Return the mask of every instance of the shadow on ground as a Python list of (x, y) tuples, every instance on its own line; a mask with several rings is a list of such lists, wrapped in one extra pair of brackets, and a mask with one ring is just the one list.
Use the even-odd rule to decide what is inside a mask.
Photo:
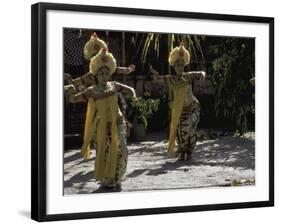
[[(163, 140), (163, 135), (152, 136), (145, 141), (136, 143), (130, 143), (128, 146), (129, 150), (128, 167), (126, 175), (125, 185), (129, 191), (134, 189), (134, 187), (130, 188), (130, 184), (134, 185), (138, 183), (143, 184), (149, 181), (152, 183), (157, 183), (160, 187), (164, 185), (168, 187), (166, 183), (167, 179), (171, 178), (171, 174), (176, 172), (180, 181), (184, 182), (192, 181), (187, 178), (193, 178), (202, 179), (200, 187), (204, 186), (204, 177), (204, 171), (208, 177), (212, 178), (220, 175), (221, 181), (224, 177), (224, 172), (228, 172), (228, 176), (234, 170), (237, 177), (241, 174), (243, 177), (247, 176), (254, 177), (255, 163), (255, 143), (254, 132), (252, 137), (246, 138), (227, 136), (212, 140), (199, 141), (192, 155), (192, 161), (179, 161), (175, 158), (170, 159), (167, 155), (167, 141)], [(94, 193), (105, 192), (97, 187), (99, 186), (93, 179), (94, 176), (93, 167), (94, 158), (85, 162), (81, 157), (80, 150), (72, 150), (72, 153), (65, 153), (64, 165), (65, 163), (64, 171), (65, 179), (64, 184), (64, 188), (76, 193)], [(197, 177), (195, 172), (199, 172)]]
[[(174, 160), (172, 161), (168, 160), (157, 169), (140, 169), (134, 170), (130, 173), (127, 174), (127, 177), (136, 177), (145, 173), (148, 175), (160, 175), (165, 174), (170, 171), (176, 170), (185, 167), (184, 172), (189, 171), (188, 166), (218, 166), (231, 167), (235, 169), (255, 169), (255, 149), (254, 140), (245, 138), (235, 137), (223, 137), (225, 138), (206, 141), (198, 144), (193, 153), (191, 161), (180, 161)], [(166, 147), (164, 149), (162, 145), (157, 147), (151, 148), (149, 150), (150, 155), (149, 159), (153, 161), (153, 157), (167, 157)], [(136, 149), (130, 152), (129, 155), (136, 154), (143, 155), (141, 154), (147, 153), (147, 145)], [(149, 147), (155, 146), (155, 144), (150, 144)]]

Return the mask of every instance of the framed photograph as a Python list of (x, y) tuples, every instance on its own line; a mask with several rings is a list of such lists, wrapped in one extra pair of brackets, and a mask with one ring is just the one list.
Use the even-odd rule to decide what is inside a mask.
[(45, 3), (32, 4), (32, 195), (31, 217), (36, 221), (47, 221), (184, 212), (274, 206), (274, 18), (159, 10)]

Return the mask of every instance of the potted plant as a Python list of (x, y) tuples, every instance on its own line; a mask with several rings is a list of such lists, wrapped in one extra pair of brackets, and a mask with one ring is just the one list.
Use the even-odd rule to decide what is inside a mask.
[(146, 93), (144, 98), (139, 98), (136, 102), (132, 102), (132, 109), (134, 116), (134, 130), (133, 128), (134, 137), (138, 140), (143, 140), (145, 137), (145, 129), (147, 128), (148, 124), (148, 119), (153, 113), (157, 111), (159, 107), (160, 101), (159, 99), (147, 98), (150, 94)]

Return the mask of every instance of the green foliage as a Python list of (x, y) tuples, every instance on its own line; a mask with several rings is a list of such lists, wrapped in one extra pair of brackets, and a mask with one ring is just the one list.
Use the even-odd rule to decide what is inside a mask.
[[(202, 58), (203, 62), (204, 60), (203, 51), (200, 43), (205, 40), (205, 36), (201, 36), (182, 34), (170, 34), (150, 33), (146, 33), (148, 34), (143, 34), (140, 36), (136, 33), (136, 38), (139, 42), (138, 47), (137, 45), (136, 55), (140, 55), (140, 57), (142, 64), (144, 64), (148, 62), (148, 57), (152, 55), (148, 53), (150, 52), (154, 52), (154, 57), (155, 55), (157, 59), (158, 58), (160, 57), (160, 49), (164, 47), (161, 44), (165, 43), (166, 44), (168, 48), (167, 49), (169, 53), (174, 47), (179, 46), (181, 41), (183, 41), (184, 45), (191, 53), (194, 57), (196, 61), (198, 57), (197, 54), (199, 53)], [(163, 54), (167, 56), (167, 53)], [(167, 58), (164, 59), (167, 60)]]
[(212, 83), (215, 88), (215, 106), (216, 116), (230, 119), (236, 124), (237, 130), (242, 135), (247, 129), (247, 115), (250, 113), (254, 113), (254, 105), (253, 88), (249, 83), (249, 79), (254, 76), (255, 58), (255, 45), (254, 39), (244, 38), (217, 38), (216, 43), (209, 46), (209, 56), (214, 59), (212, 63), (211, 79)]
[(160, 100), (158, 99), (146, 98), (148, 99), (143, 98), (139, 98), (136, 102), (132, 102), (132, 108), (133, 112), (136, 117), (138, 121), (139, 122), (141, 122), (145, 125), (146, 129), (148, 125), (147, 121), (150, 116), (155, 112), (157, 112), (158, 108), (159, 108)]

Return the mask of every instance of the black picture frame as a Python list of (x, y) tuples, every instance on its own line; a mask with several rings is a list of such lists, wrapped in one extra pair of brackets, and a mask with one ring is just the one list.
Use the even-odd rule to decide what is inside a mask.
[[(82, 5), (66, 4), (44, 3), (38, 3), (31, 6), (32, 12), (31, 22), (32, 28), (31, 32), (32, 40), (31, 50), (32, 68), (32, 109), (31, 119), (32, 121), (32, 133), (31, 178), (31, 218), (38, 221), (70, 220), (79, 219), (109, 217), (156, 214), (214, 210), (262, 207), (274, 206), (274, 18), (233, 15), (202, 13), (175, 11), (169, 11), (145, 9), (127, 8), (109, 7)], [(47, 193), (46, 184), (46, 146), (47, 142), (46, 135), (47, 122), (46, 101), (46, 42), (47, 35), (46, 30), (46, 14), (48, 10), (84, 12), (87, 13), (95, 12), (115, 14), (133, 15), (161, 17), (174, 18), (172, 17), (222, 21), (247, 22), (269, 24), (269, 116), (269, 184), (269, 200), (264, 201), (203, 205), (150, 208), (143, 208), (128, 210), (121, 210), (94, 212), (59, 214), (46, 214), (46, 191)]]

